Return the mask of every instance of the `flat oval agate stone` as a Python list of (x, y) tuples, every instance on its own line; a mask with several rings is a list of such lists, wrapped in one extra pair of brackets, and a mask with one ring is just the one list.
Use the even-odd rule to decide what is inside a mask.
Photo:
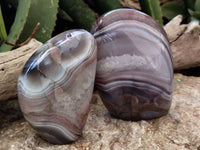
[(95, 39), (90, 33), (84, 30), (70, 30), (56, 36), (48, 41), (34, 53), (26, 63), (20, 76), (18, 82), (18, 94), (20, 106), (25, 118), (41, 137), (52, 143), (61, 144), (69, 143), (75, 141), (81, 134), (84, 126), (86, 122), (89, 110), (89, 107), (93, 91), (96, 68), (97, 52)]
[(91, 31), (97, 42), (98, 51), (97, 54), (97, 71), (95, 84), (106, 107), (113, 116), (126, 120), (134, 120), (151, 119), (163, 116), (163, 115), (167, 114), (171, 104), (173, 83), (173, 68), (172, 57), (169, 43), (165, 32), (161, 26), (148, 15), (132, 9), (117, 9), (106, 14), (101, 17), (100, 18), (93, 27)]

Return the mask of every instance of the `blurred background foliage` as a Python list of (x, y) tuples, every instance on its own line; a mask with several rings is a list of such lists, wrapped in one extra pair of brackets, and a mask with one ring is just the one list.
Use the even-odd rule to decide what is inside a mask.
[[(40, 25), (34, 36), (38, 40), (44, 43), (53, 36), (59, 33), (69, 29), (81, 28), (89, 31), (97, 18), (101, 15), (111, 10), (123, 7), (119, 0), (41, 0), (1, 0), (0, 3), (0, 52), (8, 51), (18, 46), (18, 44), (24, 42), (31, 36), (35, 29), (38, 22)], [(183, 15), (184, 19), (183, 23), (187, 23), (193, 20), (200, 21), (200, 0), (133, 0), (140, 4), (141, 11), (142, 11), (150, 15), (162, 25), (166, 24), (169, 21), (174, 17), (179, 14)], [(10, 44), (5, 44), (5, 41)]]

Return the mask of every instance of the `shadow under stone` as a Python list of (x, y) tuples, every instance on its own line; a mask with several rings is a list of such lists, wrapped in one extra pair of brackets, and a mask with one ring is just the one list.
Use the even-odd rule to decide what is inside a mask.
[(8, 125), (10, 124), (21, 119), (23, 119), (23, 115), (20, 109), (17, 99), (13, 99), (13, 100), (4, 101), (0, 102), (0, 131), (3, 128), (10, 126)]

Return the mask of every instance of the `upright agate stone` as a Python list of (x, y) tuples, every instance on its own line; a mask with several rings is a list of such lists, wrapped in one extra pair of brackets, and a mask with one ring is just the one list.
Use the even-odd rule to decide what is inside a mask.
[(97, 61), (96, 86), (105, 105), (111, 114), (116, 117), (126, 120), (132, 120), (153, 119), (167, 114), (171, 104), (173, 76), (173, 66), (170, 46), (165, 32), (161, 26), (148, 15), (132, 9), (119, 9), (107, 13), (100, 18), (93, 27), (92, 32), (97, 42), (98, 51), (97, 56)]
[(92, 35), (88, 32), (84, 30), (71, 30), (60, 34), (46, 42), (45, 44), (36, 51), (26, 63), (18, 81), (18, 94), (20, 106), (25, 118), (41, 137), (52, 143), (61, 144), (69, 143), (75, 141), (81, 134), (84, 126), (86, 122), (89, 110), (89, 107), (92, 96), (93, 89), (96, 70), (96, 56), (97, 52), (96, 47), (96, 43)]

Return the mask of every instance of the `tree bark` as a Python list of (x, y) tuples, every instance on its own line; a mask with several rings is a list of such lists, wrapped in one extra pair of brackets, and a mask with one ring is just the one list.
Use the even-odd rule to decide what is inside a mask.
[(42, 45), (43, 44), (34, 39), (32, 39), (28, 44), (21, 47), (12, 51), (1, 53), (0, 54), (0, 101), (9, 99), (16, 98), (17, 96), (17, 83), (18, 77), (25, 63), (29, 58), (35, 51), (38, 47)]

